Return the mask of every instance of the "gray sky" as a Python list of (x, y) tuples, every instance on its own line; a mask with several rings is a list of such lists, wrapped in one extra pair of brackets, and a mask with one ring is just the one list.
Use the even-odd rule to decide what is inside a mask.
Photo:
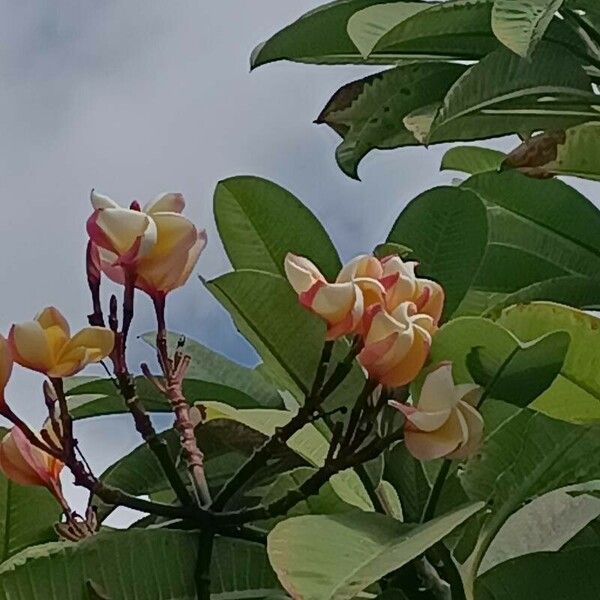
[[(89, 192), (92, 187), (124, 203), (136, 198), (144, 201), (165, 190), (185, 193), (189, 216), (209, 233), (209, 246), (198, 265), (198, 272), (209, 278), (229, 269), (211, 215), (212, 192), (219, 179), (238, 174), (252, 174), (270, 178), (291, 190), (323, 220), (344, 258), (369, 250), (384, 237), (404, 204), (422, 190), (451, 180), (451, 175), (438, 173), (442, 149), (411, 149), (370, 155), (361, 165), (362, 183), (349, 180), (334, 164), (335, 134), (311, 123), (332, 93), (342, 84), (369, 72), (364, 68), (311, 66), (277, 62), (249, 74), (249, 55), (254, 46), (302, 13), (321, 3), (314, 0), (221, 0), (212, 3), (199, 0), (62, 0), (0, 1), (0, 81), (0, 188), (5, 209), (0, 224), (2, 303), (0, 330), (7, 332), (10, 322), (28, 320), (43, 306), (53, 304), (66, 314), (74, 329), (84, 326), (89, 306), (84, 270), (85, 220), (90, 213)], [(255, 360), (224, 313), (193, 279), (185, 289), (172, 295), (168, 324), (245, 363)], [(78, 426), (79, 436), (99, 471), (137, 443), (128, 419), (111, 418)], [(43, 415), (39, 378), (16, 369), (8, 394), (11, 404), (37, 426)], [(152, 329), (153, 322), (147, 301), (138, 302), (134, 333)], [(143, 347), (134, 350), (136, 359), (152, 359)]]

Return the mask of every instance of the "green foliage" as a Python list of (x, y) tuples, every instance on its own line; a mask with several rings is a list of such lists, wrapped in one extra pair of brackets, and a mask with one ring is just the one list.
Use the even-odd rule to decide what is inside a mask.
[[(53, 541), (57, 538), (53, 525), (59, 522), (61, 509), (54, 497), (45, 489), (37, 487), (18, 485), (7, 479), (4, 475), (0, 474), (0, 564), (27, 547)], [(6, 429), (0, 427), (0, 440), (6, 433)]]
[(441, 170), (452, 170), (461, 171), (473, 175), (489, 171), (498, 171), (505, 156), (503, 152), (490, 149), (473, 146), (456, 146), (447, 151), (444, 155), (441, 166)]
[[(560, 0), (449, 0), (438, 2), (401, 1), (393, 2), (335, 2), (313, 10), (258, 47), (253, 54), (253, 66), (280, 59), (326, 64), (351, 62), (399, 65), (395, 68), (343, 86), (331, 99), (317, 122), (327, 122), (345, 139), (335, 153), (341, 169), (350, 176), (357, 178), (358, 163), (369, 150), (451, 141), (482, 139), (510, 134), (527, 134), (541, 130), (556, 131), (599, 120), (597, 95), (590, 83), (597, 81), (600, 51), (600, 18), (596, 7), (587, 0), (567, 2)], [(555, 171), (579, 173), (595, 170), (581, 152), (570, 152), (568, 161), (562, 160)], [(457, 60), (474, 62), (459, 78)]]
[(326, 598), (333, 600), (348, 600), (387, 574), (399, 568), (437, 542), (482, 508), (483, 503), (475, 503), (420, 526), (402, 524), (392, 518), (376, 514), (357, 513), (345, 515), (297, 517), (278, 524), (268, 537), (268, 553), (272, 564), (284, 586), (306, 600), (319, 600)]
[(236, 270), (251, 269), (284, 275), (284, 258), (290, 252), (310, 258), (321, 270), (326, 277), (335, 278), (341, 267), (337, 253), (323, 227), (310, 211), (288, 191), (269, 181), (254, 177), (235, 177), (221, 182), (217, 185), (214, 198), (214, 212), (219, 234), (231, 263)]
[[(137, 598), (141, 600), (154, 600), (161, 598), (195, 599), (194, 573), (198, 539), (196, 532), (133, 529), (126, 531), (105, 532), (79, 543), (57, 543), (43, 545), (26, 550), (0, 567), (1, 588), (0, 597), (7, 600), (14, 598), (48, 598), (48, 590), (52, 590), (52, 597), (64, 600), (83, 600), (88, 582), (105, 592), (108, 598)], [(244, 542), (216, 539), (211, 580), (213, 584), (211, 598), (223, 600), (237, 596), (257, 600), (280, 593), (281, 589), (269, 565), (263, 548), (258, 545)]]
[(600, 558), (600, 547), (592, 547), (573, 550), (529, 554), (501, 564), (484, 575), (477, 583), (476, 592), (478, 600), (508, 600), (514, 598), (526, 598), (530, 600), (546, 600), (550, 598), (559, 598), (563, 600), (591, 600), (597, 597), (600, 581), (597, 575), (597, 565)]

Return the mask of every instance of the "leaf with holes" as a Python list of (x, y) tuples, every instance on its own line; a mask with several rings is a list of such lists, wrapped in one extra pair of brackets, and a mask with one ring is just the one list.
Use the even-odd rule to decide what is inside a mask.
[(497, 38), (508, 48), (517, 54), (523, 57), (529, 56), (543, 36), (553, 17), (563, 3), (563, 0), (495, 0), (492, 12), (492, 28)]

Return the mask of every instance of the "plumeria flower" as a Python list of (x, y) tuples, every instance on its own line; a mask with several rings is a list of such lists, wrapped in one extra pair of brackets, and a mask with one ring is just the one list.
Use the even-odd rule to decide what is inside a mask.
[(370, 308), (365, 318), (365, 327), (364, 346), (358, 357), (359, 362), (368, 373), (369, 377), (384, 385), (395, 387), (405, 385), (414, 379), (422, 369), (429, 353), (433, 334), (436, 330), (435, 322), (431, 316), (419, 313), (415, 304), (409, 301), (401, 304), (392, 311), (388, 313), (381, 304)]
[(384, 286), (375, 279), (354, 271), (354, 266), (346, 266), (333, 284), (328, 282), (318, 269), (310, 260), (290, 253), (285, 258), (285, 271), (290, 284), (299, 296), (300, 303), (305, 307), (326, 321), (328, 326), (327, 339), (334, 339), (347, 334), (360, 332), (365, 311), (371, 305), (382, 302), (385, 291)]
[(4, 391), (12, 373), (13, 361), (8, 342), (4, 337), (0, 335), (0, 405), (5, 402), (4, 395)]
[(68, 507), (61, 489), (60, 474), (64, 465), (60, 460), (50, 455), (31, 443), (20, 429), (13, 427), (4, 437), (0, 443), (0, 471), (9, 479), (20, 485), (30, 485), (46, 487), (56, 498), (63, 507)]
[(87, 229), (90, 239), (99, 247), (110, 253), (114, 259), (113, 264), (128, 267), (136, 264), (141, 258), (149, 253), (157, 242), (157, 230), (155, 222), (148, 215), (141, 211), (138, 202), (133, 202), (129, 208), (123, 208), (107, 196), (99, 194), (92, 190), (91, 201), (94, 211), (87, 221)]
[(22, 366), (43, 373), (52, 378), (69, 377), (80, 371), (89, 364), (96, 363), (107, 357), (113, 349), (115, 335), (109, 329), (102, 327), (86, 327), (71, 337), (69, 325), (61, 313), (55, 307), (48, 307), (41, 311), (33, 321), (11, 326), (8, 342), (13, 359)]
[[(132, 261), (125, 262), (115, 248), (103, 242), (103, 236), (96, 236), (94, 228), (90, 229), (88, 221), (88, 232), (95, 247), (92, 251), (92, 258), (107, 276), (115, 282), (123, 284), (125, 280), (125, 269), (129, 269), (135, 286), (155, 298), (163, 296), (186, 283), (207, 241), (206, 232), (198, 229), (185, 217), (181, 214), (186, 204), (181, 194), (168, 193), (161, 195), (141, 208), (135, 204), (135, 212), (151, 224), (146, 231), (148, 237), (135, 246), (140, 250)], [(111, 221), (103, 220), (104, 236), (110, 239), (117, 238), (123, 233), (123, 241), (121, 245), (125, 247), (138, 232), (137, 224), (126, 215), (127, 210), (119, 207), (111, 200), (118, 209)], [(92, 194), (92, 203), (95, 208), (97, 204)], [(103, 196), (103, 204), (107, 204), (107, 198)], [(97, 214), (101, 209), (97, 209), (91, 219)]]
[(474, 384), (465, 384), (455, 385), (452, 375), (452, 363), (443, 363), (426, 376), (418, 402), (415, 407), (390, 400), (390, 404), (405, 415), (405, 444), (410, 453), (419, 460), (430, 460), (442, 458), (455, 459), (465, 459), (473, 455), (478, 449), (481, 443), (484, 427), (483, 418), (475, 407), (481, 395), (481, 388)]
[(386, 295), (386, 308), (391, 311), (404, 302), (409, 301), (415, 304), (419, 313), (430, 315), (436, 324), (439, 322), (443, 309), (445, 297), (443, 288), (437, 283), (430, 280), (417, 277), (415, 272), (418, 262), (405, 262), (398, 256), (387, 256), (381, 260), (382, 272), (382, 280), (387, 281), (395, 280), (394, 284), (389, 286)]

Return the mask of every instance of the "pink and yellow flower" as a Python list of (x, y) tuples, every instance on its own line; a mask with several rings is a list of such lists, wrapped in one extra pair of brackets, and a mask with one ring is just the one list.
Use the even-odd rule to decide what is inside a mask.
[[(102, 224), (102, 235), (96, 235), (96, 229), (88, 227), (90, 238), (97, 248), (98, 263), (106, 275), (117, 283), (124, 283), (125, 279), (124, 269), (128, 269), (132, 276), (136, 287), (156, 298), (182, 286), (186, 283), (201, 253), (206, 245), (207, 238), (204, 230), (199, 230), (185, 217), (181, 214), (186, 204), (181, 194), (168, 193), (160, 196), (141, 208), (136, 204), (133, 210), (122, 209), (111, 200), (103, 196), (103, 204), (108, 205), (109, 200), (116, 208), (113, 217), (102, 220), (100, 211), (108, 209), (98, 208), (93, 195), (92, 203), (96, 209), (91, 219)], [(137, 252), (125, 251), (127, 260), (123, 260), (123, 254), (119, 253), (116, 244), (106, 244), (104, 238), (121, 240), (118, 247), (127, 248), (135, 237), (133, 247)], [(147, 225), (140, 239), (141, 219)], [(137, 220), (130, 217), (129, 212), (137, 212)]]
[(407, 405), (393, 401), (389, 403), (403, 413), (406, 418), (404, 437), (406, 446), (413, 456), (420, 460), (432, 460), (441, 458), (456, 459), (466, 459), (478, 450), (483, 436), (484, 424), (483, 418), (475, 407), (480, 397), (481, 388), (474, 384), (455, 385), (452, 375), (452, 365), (444, 362), (426, 377), (416, 406)]
[(33, 321), (12, 325), (9, 335), (8, 344), (14, 361), (25, 367), (45, 374), (50, 377), (69, 377), (80, 371), (89, 364), (98, 362), (109, 356), (114, 344), (114, 333), (108, 329), (101, 327), (86, 327), (71, 337), (69, 325), (61, 313), (55, 307), (48, 307), (41, 311)]
[(7, 341), (4, 337), (0, 335), (0, 405), (5, 402), (4, 391), (12, 373), (13, 361), (12, 355)]
[(385, 311), (382, 305), (375, 305), (368, 311), (365, 320), (364, 346), (358, 357), (359, 362), (368, 373), (369, 377), (384, 385), (395, 387), (405, 385), (414, 379), (423, 367), (428, 356), (433, 334), (436, 330), (435, 320), (429, 315), (418, 313), (416, 305), (411, 302), (404, 302), (390, 312)]
[(0, 471), (9, 479), (20, 485), (30, 485), (46, 487), (57, 499), (64, 508), (66, 505), (61, 488), (60, 475), (64, 465), (61, 461), (45, 452), (31, 443), (20, 429), (14, 427), (4, 437), (0, 443)]
[(310, 260), (290, 253), (285, 258), (285, 271), (289, 282), (298, 295), (302, 305), (326, 321), (328, 327), (327, 338), (332, 339), (348, 334), (361, 332), (364, 313), (367, 308), (383, 301), (385, 290), (384, 285), (374, 278), (363, 275), (371, 266), (367, 264), (358, 267), (352, 263), (343, 269), (334, 283), (328, 282), (318, 269)]

